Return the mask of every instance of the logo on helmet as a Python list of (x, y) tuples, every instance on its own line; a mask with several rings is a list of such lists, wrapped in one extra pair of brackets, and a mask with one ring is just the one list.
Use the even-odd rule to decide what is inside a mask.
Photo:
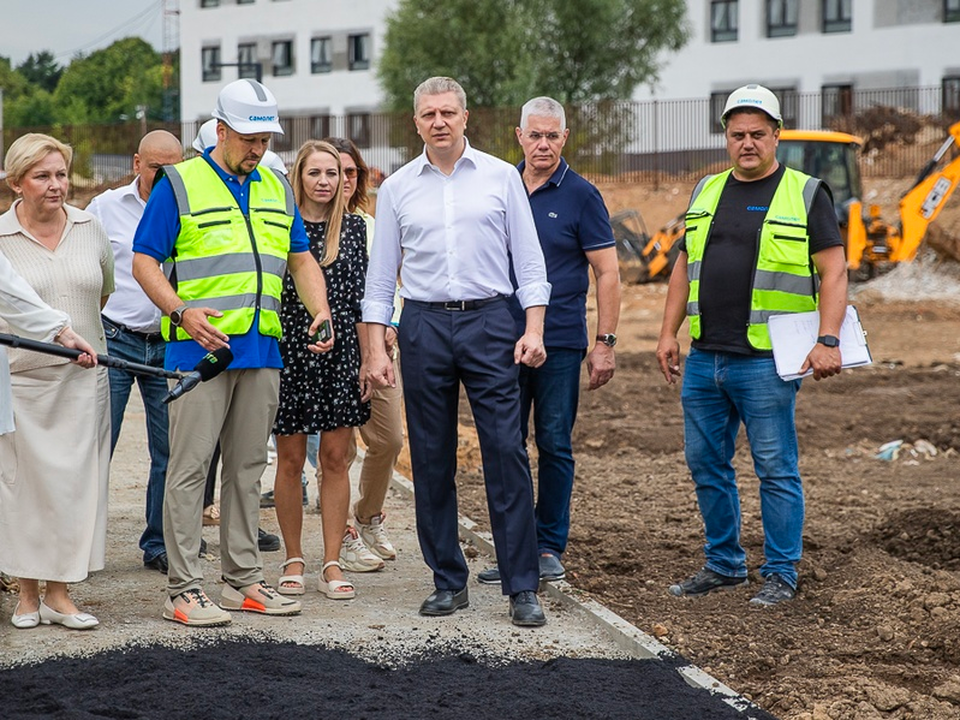
[(248, 121), (255, 122), (272, 122), (276, 120), (276, 116), (270, 116), (252, 115), (248, 117)]

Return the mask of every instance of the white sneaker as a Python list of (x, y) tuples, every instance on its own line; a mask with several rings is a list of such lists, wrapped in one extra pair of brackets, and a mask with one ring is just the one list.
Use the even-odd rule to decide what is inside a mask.
[(382, 569), (385, 565), (382, 559), (371, 552), (360, 538), (355, 528), (348, 526), (344, 536), (340, 552), (340, 564), (343, 570), (355, 572), (372, 572)]
[(395, 560), (397, 556), (397, 551), (386, 536), (383, 524), (386, 516), (381, 512), (379, 515), (372, 517), (369, 524), (365, 524), (358, 521), (356, 524), (361, 538), (366, 546), (376, 555), (385, 560)]

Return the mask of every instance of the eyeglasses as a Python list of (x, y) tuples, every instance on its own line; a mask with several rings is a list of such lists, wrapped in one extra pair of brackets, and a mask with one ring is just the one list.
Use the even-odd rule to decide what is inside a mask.
[(551, 143), (555, 143), (561, 140), (564, 134), (558, 132), (542, 133), (534, 131), (526, 133), (526, 136), (532, 141), (537, 143), (544, 139)]
[(343, 169), (343, 173), (346, 177), (351, 178), (356, 178), (358, 174), (358, 167), (347, 167)]

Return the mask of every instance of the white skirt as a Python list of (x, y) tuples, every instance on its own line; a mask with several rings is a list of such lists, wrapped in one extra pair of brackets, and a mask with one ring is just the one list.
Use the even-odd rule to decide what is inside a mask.
[(76, 583), (86, 578), (89, 572), (104, 568), (110, 452), (110, 396), (107, 370), (104, 366), (86, 370), (74, 364), (63, 364), (13, 374), (11, 380), (16, 430), (0, 437), (0, 571), (15, 577)]

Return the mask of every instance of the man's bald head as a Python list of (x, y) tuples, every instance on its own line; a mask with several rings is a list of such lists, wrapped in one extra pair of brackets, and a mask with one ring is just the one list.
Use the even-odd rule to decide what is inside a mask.
[(171, 133), (165, 130), (155, 130), (144, 135), (140, 142), (138, 151), (134, 156), (134, 172), (139, 176), (138, 191), (141, 198), (146, 201), (152, 189), (157, 172), (163, 165), (174, 164), (183, 161), (183, 150), (179, 139)]

